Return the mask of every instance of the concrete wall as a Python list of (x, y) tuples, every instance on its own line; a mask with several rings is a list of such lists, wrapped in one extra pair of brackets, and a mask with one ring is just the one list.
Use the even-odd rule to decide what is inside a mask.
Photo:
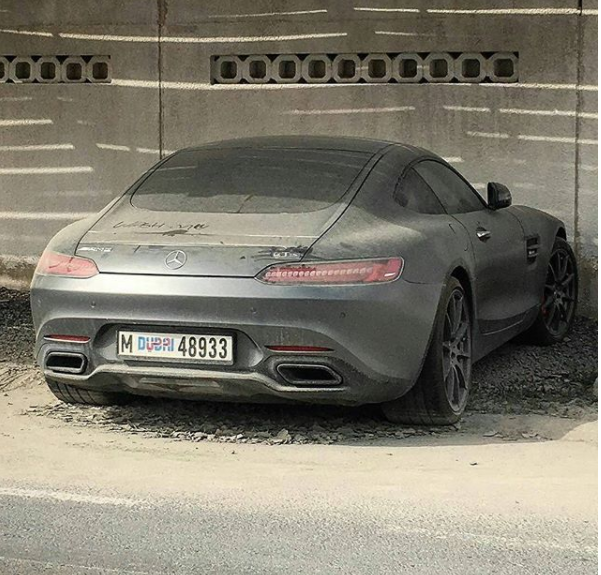
[[(481, 188), (490, 180), (502, 181), (512, 189), (515, 202), (539, 207), (564, 219), (578, 249), (588, 312), (596, 306), (597, 214), (597, 4), (591, 0), (506, 0), (493, 3), (486, 0), (433, 0), (427, 3), (408, 0), (250, 1), (185, 0), (77, 2), (62, 0), (40, 2), (7, 0), (0, 11), (0, 55), (58, 54), (111, 55), (113, 74), (112, 84), (48, 85), (0, 84), (0, 272), (7, 278), (25, 277), (31, 270), (22, 262), (33, 262), (51, 235), (68, 221), (103, 206), (165, 152), (196, 143), (244, 135), (313, 133), (366, 136), (407, 142), (430, 148), (447, 158)], [(519, 52), (520, 81), (516, 84), (242, 85), (210, 85), (210, 59), (213, 55), (372, 52)]]
[[(578, 91), (577, 114), (577, 165), (574, 195), (576, 208), (575, 227), (576, 245), (581, 271), (581, 301), (585, 303), (584, 311), (590, 314), (595, 314), (597, 310), (598, 288), (597, 281), (598, 261), (598, 147), (587, 142), (596, 142), (598, 138), (597, 116), (598, 112), (598, 90), (582, 89)], [(579, 78), (578, 83), (581, 87), (598, 86), (598, 34), (597, 15), (579, 19)], [(596, 0), (584, 0), (584, 9), (594, 13), (599, 6)]]

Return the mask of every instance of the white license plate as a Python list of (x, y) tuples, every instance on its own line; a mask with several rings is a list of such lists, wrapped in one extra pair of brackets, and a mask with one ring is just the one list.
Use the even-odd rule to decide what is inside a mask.
[(120, 331), (118, 335), (118, 352), (120, 356), (145, 358), (149, 359), (158, 358), (188, 360), (211, 363), (233, 364), (233, 337), (224, 335), (209, 335), (170, 333), (149, 333), (126, 331)]

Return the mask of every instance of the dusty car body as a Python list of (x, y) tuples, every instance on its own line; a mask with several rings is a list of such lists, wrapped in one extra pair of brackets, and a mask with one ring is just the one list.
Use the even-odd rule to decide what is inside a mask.
[[(529, 207), (512, 206), (508, 189), (491, 183), (488, 203), (443, 159), (425, 150), (395, 143), (350, 138), (274, 137), (221, 142), (183, 150), (158, 163), (99, 214), (66, 227), (51, 240), (32, 282), (31, 299), (36, 332), (36, 357), (52, 390), (65, 401), (100, 403), (122, 399), (124, 393), (223, 400), (296, 401), (347, 404), (384, 403), (391, 420), (447, 423), (460, 417), (467, 401), (471, 363), (527, 329), (543, 344), (562, 340), (575, 314), (577, 277), (563, 222)], [(557, 262), (559, 241), (563, 260)]]

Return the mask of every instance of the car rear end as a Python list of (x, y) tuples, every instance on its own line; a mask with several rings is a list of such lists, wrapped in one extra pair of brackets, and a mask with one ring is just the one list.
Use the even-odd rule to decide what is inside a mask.
[(312, 248), (343, 214), (378, 157), (377, 151), (241, 147), (196, 149), (175, 154), (125, 195), (78, 239), (73, 254), (63, 249), (65, 234), (45, 251), (32, 285), (32, 306), (36, 331), (36, 355), (48, 380), (87, 389), (176, 397), (259, 400), (289, 400), (349, 404), (385, 401), (402, 395), (416, 380), (430, 333), (426, 322), (418, 330), (407, 328), (415, 323), (415, 302), (437, 305), (437, 288), (403, 281), (403, 258), (396, 253), (325, 262), (313, 257)]

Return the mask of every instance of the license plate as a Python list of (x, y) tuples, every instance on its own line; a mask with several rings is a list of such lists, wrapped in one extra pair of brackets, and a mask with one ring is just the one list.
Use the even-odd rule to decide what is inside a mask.
[(118, 338), (118, 352), (119, 356), (144, 358), (149, 359), (160, 358), (203, 362), (203, 363), (233, 364), (233, 337), (224, 335), (208, 335), (172, 333), (147, 333), (127, 331), (120, 331)]

